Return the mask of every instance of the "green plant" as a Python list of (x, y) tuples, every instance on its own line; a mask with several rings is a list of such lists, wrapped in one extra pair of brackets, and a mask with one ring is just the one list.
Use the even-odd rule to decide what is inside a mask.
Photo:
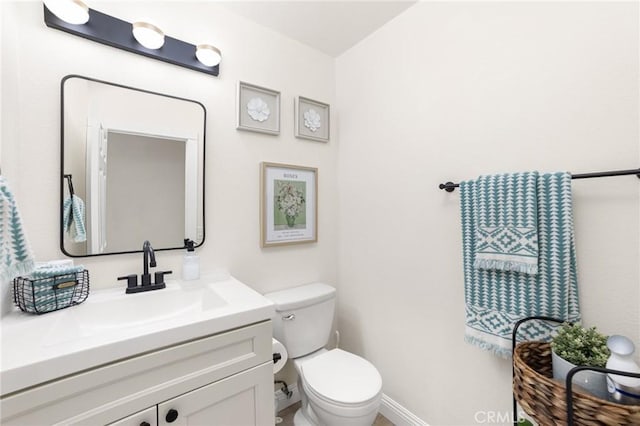
[(585, 328), (578, 324), (574, 324), (564, 323), (551, 343), (551, 347), (557, 355), (569, 362), (576, 365), (582, 366), (605, 367), (610, 352), (606, 345), (607, 337), (597, 331), (596, 327)]

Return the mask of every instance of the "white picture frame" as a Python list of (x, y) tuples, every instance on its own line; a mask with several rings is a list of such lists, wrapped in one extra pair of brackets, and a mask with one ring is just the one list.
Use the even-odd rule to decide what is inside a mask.
[(237, 125), (236, 129), (241, 130), (277, 135), (280, 133), (280, 92), (270, 89), (241, 81), (239, 80), (237, 94)]
[(328, 142), (330, 139), (330, 105), (328, 104), (300, 96), (297, 96), (294, 101), (295, 129), (295, 137), (322, 142)]
[(265, 247), (317, 242), (317, 228), (318, 212), (317, 195), (318, 189), (317, 168), (275, 163), (261, 162), (261, 210), (260, 214), (261, 234), (261, 247)]

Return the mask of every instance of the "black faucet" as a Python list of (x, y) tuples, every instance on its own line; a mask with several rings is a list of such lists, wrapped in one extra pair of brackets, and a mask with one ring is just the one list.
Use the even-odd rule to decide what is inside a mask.
[(141, 276), (141, 285), (138, 287), (137, 279), (137, 275), (133, 274), (121, 277), (118, 277), (118, 280), (127, 280), (127, 286), (126, 293), (136, 293), (146, 291), (161, 289), (166, 287), (164, 280), (164, 275), (173, 273), (170, 271), (159, 271), (155, 272), (155, 283), (152, 283), (149, 271), (149, 267), (156, 267), (155, 253), (149, 241), (145, 240), (143, 244), (143, 273)]
[(149, 241), (145, 240), (143, 244), (143, 273), (141, 277), (142, 282), (140, 283), (144, 286), (151, 285), (151, 276), (149, 273), (149, 267), (156, 267), (155, 253)]

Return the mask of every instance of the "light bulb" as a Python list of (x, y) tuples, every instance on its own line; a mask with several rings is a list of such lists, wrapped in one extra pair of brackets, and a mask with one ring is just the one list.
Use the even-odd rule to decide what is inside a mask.
[(87, 23), (89, 19), (89, 9), (83, 1), (79, 0), (45, 0), (44, 3), (47, 8), (58, 18), (70, 24), (78, 25)]
[(162, 47), (164, 43), (164, 34), (160, 28), (146, 21), (137, 21), (132, 24), (133, 28), (132, 31), (136, 40), (145, 47), (149, 49), (158, 49)]
[(196, 49), (196, 56), (199, 61), (206, 66), (213, 67), (219, 64), (221, 60), (221, 51), (217, 48), (211, 45), (207, 44), (199, 44)]

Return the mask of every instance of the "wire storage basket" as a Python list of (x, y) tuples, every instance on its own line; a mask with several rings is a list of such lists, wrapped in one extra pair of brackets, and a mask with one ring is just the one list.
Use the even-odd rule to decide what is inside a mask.
[(82, 303), (87, 299), (89, 292), (89, 273), (86, 269), (79, 272), (68, 273), (44, 278), (34, 279), (22, 277), (15, 278), (13, 282), (13, 288), (14, 302), (22, 311), (32, 313), (41, 314), (58, 310)]
[[(565, 386), (552, 378), (551, 348), (549, 343), (535, 341), (521, 342), (516, 346), (513, 356), (514, 367), (513, 390), (516, 399), (524, 410), (541, 425), (567, 425), (567, 399)], [(579, 390), (574, 387), (573, 398), (573, 425), (640, 425), (640, 405), (623, 405), (601, 399)]]

